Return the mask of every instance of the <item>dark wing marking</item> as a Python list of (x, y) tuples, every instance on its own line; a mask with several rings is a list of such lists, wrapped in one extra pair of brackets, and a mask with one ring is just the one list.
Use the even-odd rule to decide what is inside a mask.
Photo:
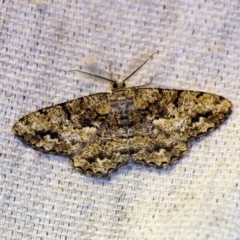
[(71, 155), (79, 151), (97, 131), (110, 109), (110, 94), (106, 93), (98, 93), (100, 94), (91, 95), (43, 109), (26, 115), (14, 124), (13, 129), (14, 133), (25, 142), (35, 148), (43, 151), (63, 155)]

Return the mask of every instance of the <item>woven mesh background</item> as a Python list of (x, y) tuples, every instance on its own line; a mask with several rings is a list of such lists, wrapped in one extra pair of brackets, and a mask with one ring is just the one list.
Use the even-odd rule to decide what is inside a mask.
[[(240, 126), (240, 81), (239, 77), (240, 63), (240, 6), (238, 0), (220, 0), (140, 1), (136, 0), (116, 1), (26, 1), (2, 1), (0, 15), (0, 99), (0, 191), (0, 239), (240, 239)], [(13, 123), (27, 113), (55, 104), (86, 95), (109, 90), (108, 85), (92, 81), (77, 73), (67, 71), (83, 67), (86, 61), (95, 61), (100, 68), (108, 72), (109, 61), (112, 62), (112, 70), (116, 78), (127, 75), (131, 68), (141, 57), (156, 50), (161, 51), (144, 68), (141, 74), (131, 80), (132, 85), (138, 85), (153, 77), (152, 86), (180, 89), (189, 89), (210, 92), (224, 96), (233, 102), (234, 110), (228, 120), (212, 134), (194, 143), (189, 154), (173, 167), (165, 170), (158, 170), (130, 164), (107, 179), (102, 180), (85, 176), (72, 169), (67, 158), (42, 153), (26, 146), (14, 136), (11, 130)]]

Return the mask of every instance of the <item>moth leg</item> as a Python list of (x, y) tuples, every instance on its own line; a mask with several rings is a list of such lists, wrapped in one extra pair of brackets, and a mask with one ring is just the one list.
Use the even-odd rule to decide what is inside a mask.
[(159, 168), (164, 168), (171, 165), (182, 157), (187, 154), (190, 148), (190, 144), (188, 142), (184, 142), (173, 138), (169, 138), (164, 134), (159, 134), (153, 137), (148, 135), (142, 136), (136, 136), (132, 141), (130, 152), (132, 153), (131, 158), (133, 162)]
[(129, 154), (129, 150), (127, 146), (127, 139), (123, 139), (119, 138), (115, 139), (103, 139), (97, 136), (94, 140), (79, 153), (75, 155), (71, 158), (71, 162), (74, 167), (78, 169), (82, 172), (96, 177), (106, 177), (111, 173), (115, 171), (122, 166), (128, 163), (130, 159)]

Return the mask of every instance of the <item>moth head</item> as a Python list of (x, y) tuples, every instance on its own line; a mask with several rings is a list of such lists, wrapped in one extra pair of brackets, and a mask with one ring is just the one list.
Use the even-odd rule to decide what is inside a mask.
[[(160, 51), (156, 51), (158, 52), (155, 52), (146, 59), (148, 60), (146, 60), (136, 69), (127, 77), (123, 80), (121, 79), (114, 81), (113, 86), (112, 84), (113, 88), (114, 89), (121, 89), (126, 87), (125, 82), (129, 79), (146, 63), (152, 58), (154, 54), (158, 53)], [(113, 81), (112, 79), (108, 79), (108, 81)], [(151, 84), (152, 79), (151, 78), (150, 82)], [(146, 85), (150, 84), (148, 82), (148, 84), (144, 84)]]
[(113, 83), (112, 88), (115, 89), (125, 88), (126, 85), (122, 79), (119, 79), (117, 80)]

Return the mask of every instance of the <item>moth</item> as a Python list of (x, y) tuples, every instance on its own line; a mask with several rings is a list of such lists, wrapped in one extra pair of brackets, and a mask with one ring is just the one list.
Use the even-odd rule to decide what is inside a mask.
[(107, 176), (130, 161), (147, 166), (159, 168), (170, 166), (186, 154), (190, 148), (191, 141), (208, 134), (218, 127), (228, 116), (233, 108), (231, 102), (223, 97), (214, 94), (197, 91), (180, 90), (140, 87), (127, 87), (125, 82), (134, 74), (156, 53), (153, 53), (146, 61), (124, 80), (114, 80), (81, 71), (82, 73), (108, 81), (111, 87), (111, 92), (94, 94), (42, 109), (24, 116), (14, 124), (13, 131), (21, 140), (36, 149), (49, 153), (68, 156), (73, 166), (82, 172), (97, 177)]

